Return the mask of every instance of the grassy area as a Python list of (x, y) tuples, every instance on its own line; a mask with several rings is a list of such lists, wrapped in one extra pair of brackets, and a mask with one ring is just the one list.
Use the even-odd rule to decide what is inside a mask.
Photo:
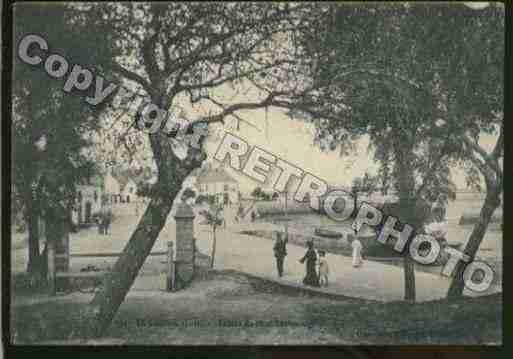
[[(446, 301), (446, 300), (412, 304), (402, 302), (380, 303), (355, 299), (337, 300), (317, 297), (287, 288), (278, 287), (264, 280), (259, 280), (231, 271), (205, 273), (186, 290), (174, 293), (151, 291), (132, 291), (121, 307), (106, 337), (120, 339), (125, 344), (300, 344), (463, 344), (502, 343), (502, 295)], [(69, 343), (81, 337), (86, 321), (84, 311), (91, 296), (77, 293), (50, 299), (41, 294), (30, 296), (41, 299), (27, 301), (27, 293), (15, 293), (12, 309), (11, 332), (15, 334), (15, 343), (39, 343), (47, 341), (65, 340)]]
[(370, 344), (456, 344), (473, 344), (477, 345), (489, 343), (500, 344), (502, 340), (502, 298), (500, 293), (489, 296), (471, 299), (467, 298), (452, 301), (444, 300), (412, 304), (406, 304), (402, 302), (371, 304), (347, 307), (335, 306), (319, 308), (309, 307), (309, 322), (314, 325), (322, 325), (333, 328), (343, 337), (352, 336), (360, 342)]

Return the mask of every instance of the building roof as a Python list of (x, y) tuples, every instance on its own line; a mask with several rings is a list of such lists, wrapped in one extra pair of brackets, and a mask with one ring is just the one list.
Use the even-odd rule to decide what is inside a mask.
[(218, 183), (239, 183), (227, 173), (224, 168), (221, 167), (216, 169), (211, 169), (207, 171), (199, 176), (197, 181), (199, 184)]

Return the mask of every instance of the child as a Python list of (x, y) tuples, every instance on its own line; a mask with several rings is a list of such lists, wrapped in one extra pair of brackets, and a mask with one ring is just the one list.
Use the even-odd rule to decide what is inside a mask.
[(319, 284), (326, 287), (328, 286), (328, 282), (329, 268), (328, 263), (325, 256), (326, 252), (322, 250), (318, 250), (319, 258)]

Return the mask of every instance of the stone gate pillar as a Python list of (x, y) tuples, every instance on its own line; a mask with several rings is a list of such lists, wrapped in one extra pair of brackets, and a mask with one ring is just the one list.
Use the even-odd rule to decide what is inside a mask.
[(174, 215), (176, 226), (176, 255), (175, 259), (176, 267), (176, 273), (177, 281), (183, 283), (176, 283), (179, 285), (183, 285), (193, 279), (194, 271), (194, 261), (195, 255), (194, 232), (193, 227), (194, 213), (191, 207), (187, 204), (181, 203), (178, 207), (175, 215)]
[(70, 265), (70, 238), (69, 233), (70, 235), (69, 223), (67, 219), (60, 219), (58, 222), (53, 224), (55, 229), (55, 237), (53, 238), (55, 245), (55, 252), (58, 256), (56, 259), (56, 270), (59, 272), (68, 272)]
[(64, 289), (68, 287), (69, 283), (69, 278), (63, 277), (56, 278), (55, 273), (58, 272), (69, 272), (70, 265), (69, 234), (70, 230), (69, 225), (69, 218), (53, 215), (46, 216), (43, 224), (46, 240), (47, 257), (46, 258), (47, 274), (50, 284), (50, 291), (53, 295), (57, 289)]

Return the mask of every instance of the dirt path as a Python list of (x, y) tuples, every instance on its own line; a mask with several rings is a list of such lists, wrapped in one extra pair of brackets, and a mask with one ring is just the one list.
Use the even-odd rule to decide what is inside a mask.
[[(237, 233), (242, 230), (263, 228), (270, 230), (277, 225), (263, 223), (229, 224), (226, 229), (222, 228), (218, 229), (218, 244), (215, 267), (219, 269), (232, 269), (280, 282), (287, 285), (303, 287), (302, 281), (305, 271), (304, 265), (298, 262), (305, 252), (304, 248), (291, 244), (287, 246), (288, 255), (285, 261), (285, 269), (284, 278), (278, 279), (275, 261), (272, 249), (272, 242), (266, 239)], [(366, 260), (361, 268), (353, 268), (349, 257), (329, 253), (327, 257), (330, 267), (330, 286), (319, 290), (331, 294), (381, 301), (403, 300), (403, 270), (399, 267)], [(101, 252), (121, 252), (138, 222), (138, 218), (133, 215), (119, 215), (112, 226), (111, 234), (107, 236), (99, 236), (96, 228), (86, 229), (71, 235), (70, 245), (72, 253)], [(439, 275), (416, 271), (417, 301), (425, 301), (444, 297), (449, 283), (448, 279)], [(131, 291), (150, 290), (159, 290), (160, 286), (158, 273), (164, 269), (164, 257), (149, 257)], [(211, 254), (212, 240), (210, 227), (198, 224), (202, 218), (195, 218), (195, 234), (200, 252)], [(117, 258), (72, 258), (71, 266), (75, 271), (90, 264), (103, 268), (111, 267)], [(173, 218), (170, 216), (152, 251), (165, 250), (167, 241), (174, 240), (175, 230)], [(23, 271), (26, 265), (26, 248), (13, 250), (13, 271)], [(496, 288), (492, 291), (497, 291), (501, 288)], [(473, 293), (465, 293), (469, 295), (476, 295)]]
[[(302, 282), (306, 267), (298, 261), (306, 253), (304, 248), (291, 244), (286, 245), (288, 254), (285, 260), (285, 269), (284, 276), (280, 279), (277, 275), (275, 260), (272, 248), (272, 242), (258, 237), (234, 233), (240, 230), (242, 225), (218, 231), (218, 246), (216, 258), (216, 267), (223, 269), (232, 269), (274, 280), (286, 284), (303, 287)], [(330, 283), (329, 287), (316, 290), (331, 294), (380, 301), (394, 301), (403, 299), (403, 270), (399, 267), (366, 260), (360, 268), (352, 268), (351, 258), (328, 253), (327, 258), (330, 266)], [(440, 275), (416, 271), (417, 301), (426, 301), (445, 297), (449, 282), (447, 278)], [(198, 247), (206, 253), (210, 253), (211, 247), (211, 234), (209, 228), (204, 226), (197, 226)], [(247, 229), (255, 229), (263, 225), (269, 230), (272, 225), (264, 224), (249, 224)], [(466, 295), (476, 295), (470, 292)]]

